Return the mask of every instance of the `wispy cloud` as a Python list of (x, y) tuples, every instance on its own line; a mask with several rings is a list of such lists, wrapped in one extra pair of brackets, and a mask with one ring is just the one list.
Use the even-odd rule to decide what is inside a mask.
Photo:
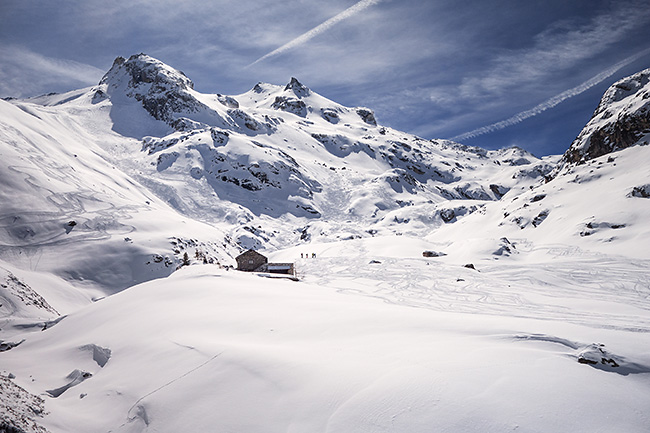
[(462, 97), (475, 101), (497, 98), (504, 94), (511, 94), (512, 90), (518, 86), (526, 86), (527, 94), (538, 90), (542, 93), (547, 86), (547, 80), (554, 80), (558, 74), (563, 75), (568, 70), (598, 55), (622, 40), (641, 26), (645, 26), (650, 18), (650, 8), (646, 7), (641, 8), (634, 3), (623, 2), (613, 10), (604, 12), (594, 17), (588, 22), (581, 25), (571, 21), (558, 21), (535, 36), (532, 47), (505, 51), (495, 57), (490, 67), (480, 75), (466, 78), (459, 87), (458, 92)]
[(40, 71), (46, 74), (65, 77), (82, 82), (93, 82), (105, 72), (93, 66), (70, 60), (56, 59), (39, 54), (32, 51), (14, 46), (0, 48), (0, 58), (7, 60), (11, 59), (15, 63), (19, 63), (25, 67), (34, 70)]
[[(11, 96), (30, 96), (37, 92), (44, 92), (53, 89), (39, 87), (54, 83), (58, 85), (69, 86), (68, 90), (75, 86), (96, 84), (105, 72), (93, 66), (70, 60), (57, 59), (45, 56), (19, 46), (8, 45), (0, 48), (0, 88), (0, 94)], [(64, 90), (58, 88), (53, 90)]]
[(307, 42), (318, 35), (326, 31), (336, 24), (361, 12), (369, 7), (379, 3), (382, 0), (362, 0), (345, 10), (312, 29), (295, 38), (287, 43), (259, 58), (246, 67), (250, 67), (267, 59), (281, 54), (297, 47)]
[(554, 107), (566, 100), (580, 94), (603, 81), (616, 73), (620, 69), (644, 56), (650, 54), (650, 48), (649, 48), (627, 58), (577, 86), (559, 94), (539, 104), (531, 109), (520, 112), (509, 118), (489, 125), (478, 128), (451, 138), (451, 140), (460, 141), (497, 131), (514, 125)]

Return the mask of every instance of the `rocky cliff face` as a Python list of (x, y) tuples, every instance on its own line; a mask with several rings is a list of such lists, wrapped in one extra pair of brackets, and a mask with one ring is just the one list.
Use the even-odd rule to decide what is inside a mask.
[(563, 157), (562, 164), (579, 164), (609, 153), (637, 145), (647, 145), (650, 140), (650, 68), (614, 83), (605, 93), (600, 102), (590, 121), (572, 144)]

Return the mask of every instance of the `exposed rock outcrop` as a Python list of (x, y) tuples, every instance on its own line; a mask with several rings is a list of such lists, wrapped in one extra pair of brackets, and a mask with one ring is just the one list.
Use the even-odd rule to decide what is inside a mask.
[(301, 83), (294, 77), (292, 77), (289, 83), (286, 85), (284, 90), (293, 92), (296, 97), (300, 98), (305, 97), (310, 95), (311, 93), (310, 89)]
[(650, 140), (650, 68), (616, 82), (606, 91), (591, 119), (564, 155), (560, 165), (581, 163), (615, 151), (638, 145), (647, 145)]
[(367, 108), (360, 107), (356, 109), (356, 112), (361, 118), (365, 123), (373, 126), (377, 126), (377, 123), (373, 111)]
[(31, 394), (23, 388), (15, 384), (11, 379), (13, 375), (7, 376), (0, 374), (0, 432), (15, 433), (47, 433), (47, 430), (36, 421), (45, 414), (44, 401), (41, 397)]

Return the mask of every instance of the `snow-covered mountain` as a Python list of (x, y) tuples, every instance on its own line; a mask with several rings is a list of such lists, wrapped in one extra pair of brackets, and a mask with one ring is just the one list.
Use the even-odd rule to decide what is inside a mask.
[[(412, 431), (643, 431), (647, 426), (650, 331), (650, 185), (648, 131), (649, 69), (612, 85), (590, 122), (564, 155), (538, 158), (519, 148), (489, 151), (444, 140), (428, 140), (383, 126), (368, 107), (345, 107), (318, 94), (293, 77), (285, 86), (261, 83), (241, 95), (201, 94), (183, 73), (142, 53), (118, 59), (96, 87), (20, 100), (0, 101), (0, 430), (24, 432), (268, 431)], [(231, 271), (235, 256), (247, 248), (257, 248), (275, 261), (295, 263), (300, 283)]]
[[(4, 224), (2, 257), (29, 267), (53, 271), (72, 279), (91, 279), (115, 289), (167, 273), (179, 265), (179, 250), (170, 242), (201, 242), (201, 252), (224, 264), (239, 251), (248, 247), (275, 249), (317, 239), (331, 240), (397, 233), (421, 236), (476, 210), (512, 190), (521, 191), (551, 171), (553, 159), (541, 160), (520, 149), (488, 151), (442, 140), (426, 140), (378, 125), (370, 108), (348, 108), (320, 96), (294, 79), (284, 87), (260, 83), (248, 92), (237, 96), (207, 95), (194, 91), (192, 82), (180, 72), (146, 55), (136, 55), (126, 60), (118, 57), (98, 86), (66, 94), (2, 102), (3, 144), (7, 149), (3, 164)], [(95, 257), (84, 248), (92, 242), (106, 243), (111, 254)], [(67, 260), (61, 260), (60, 243), (76, 245), (65, 252)], [(33, 259), (31, 251), (38, 251), (38, 263)], [(202, 229), (196, 221), (211, 225)], [(128, 267), (131, 273), (114, 271)], [(159, 236), (141, 235), (157, 231)]]
[[(371, 110), (364, 108), (347, 108), (316, 94), (294, 78), (285, 87), (259, 83), (250, 91), (238, 96), (202, 95), (193, 91), (191, 82), (183, 75), (153, 59), (142, 55), (117, 60), (94, 95), (110, 94), (110, 103), (125, 96), (173, 129), (166, 135), (142, 136), (142, 149), (135, 149), (128, 158), (138, 157), (137, 167), (152, 167), (143, 182), (163, 196), (182, 212), (214, 223), (236, 212), (238, 220), (249, 220), (248, 233), (236, 232), (234, 237), (244, 246), (281, 245), (283, 241), (273, 241), (277, 218), (290, 219), (295, 234), (282, 232), (285, 245), (295, 245), (297, 236), (338, 236), (361, 226), (372, 233), (388, 226), (392, 231), (409, 219), (408, 214), (422, 214), (429, 224), (441, 221), (440, 212), (457, 209), (464, 214), (471, 205), (448, 204), (449, 200), (495, 201), (524, 178), (539, 178), (552, 167), (520, 149), (491, 152), (443, 141), (428, 141), (378, 125)], [(329, 226), (334, 219), (339, 223), (337, 229), (311, 228), (321, 220)], [(179, 190), (173, 185), (189, 183), (193, 193)], [(197, 197), (218, 197), (203, 204)], [(502, 170), (504, 164), (512, 170)]]

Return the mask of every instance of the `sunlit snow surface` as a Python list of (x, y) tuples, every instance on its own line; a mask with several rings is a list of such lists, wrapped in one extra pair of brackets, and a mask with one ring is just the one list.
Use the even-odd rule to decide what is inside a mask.
[[(394, 237), (310, 246), (278, 253), (276, 258), (296, 258), (301, 282), (273, 279), (200, 265), (183, 268), (168, 278), (139, 285), (77, 311), (44, 332), (28, 334), (22, 345), (2, 354), (2, 369), (17, 375), (16, 382), (36, 395), (71, 384), (58, 398), (46, 397), (46, 409), (52, 412), (41, 422), (52, 431), (223, 431), (280, 432), (301, 431), (412, 432), (585, 431), (646, 432), (650, 396), (650, 293), (647, 261), (595, 255), (560, 248), (531, 251), (528, 259), (508, 261), (475, 261), (476, 271), (440, 258), (421, 258), (420, 249), (432, 245), (420, 240)], [(103, 368), (93, 357), (92, 344), (111, 353)], [(78, 381), (80, 371), (92, 375)], [(297, 258), (303, 250), (310, 258)], [(598, 359), (593, 365), (583, 360)]]
[[(650, 170), (650, 146), (635, 146), (564, 168), (554, 179), (545, 178), (560, 157), (537, 158), (518, 148), (489, 152), (441, 140), (427, 140), (377, 125), (367, 109), (342, 107), (292, 81), (286, 87), (260, 84), (241, 96), (203, 95), (191, 89), (185, 76), (152, 58), (133, 56), (150, 67), (135, 90), (119, 63), (99, 86), (65, 94), (0, 103), (0, 423), (17, 418), (27, 432), (179, 432), (531, 432), (650, 432)], [(237, 253), (254, 246), (275, 262), (295, 262), (298, 281), (229, 270)], [(163, 95), (181, 111), (164, 113), (168, 122), (182, 121), (177, 130), (147, 113), (140, 100)], [(163, 78), (153, 85), (157, 68)]]

